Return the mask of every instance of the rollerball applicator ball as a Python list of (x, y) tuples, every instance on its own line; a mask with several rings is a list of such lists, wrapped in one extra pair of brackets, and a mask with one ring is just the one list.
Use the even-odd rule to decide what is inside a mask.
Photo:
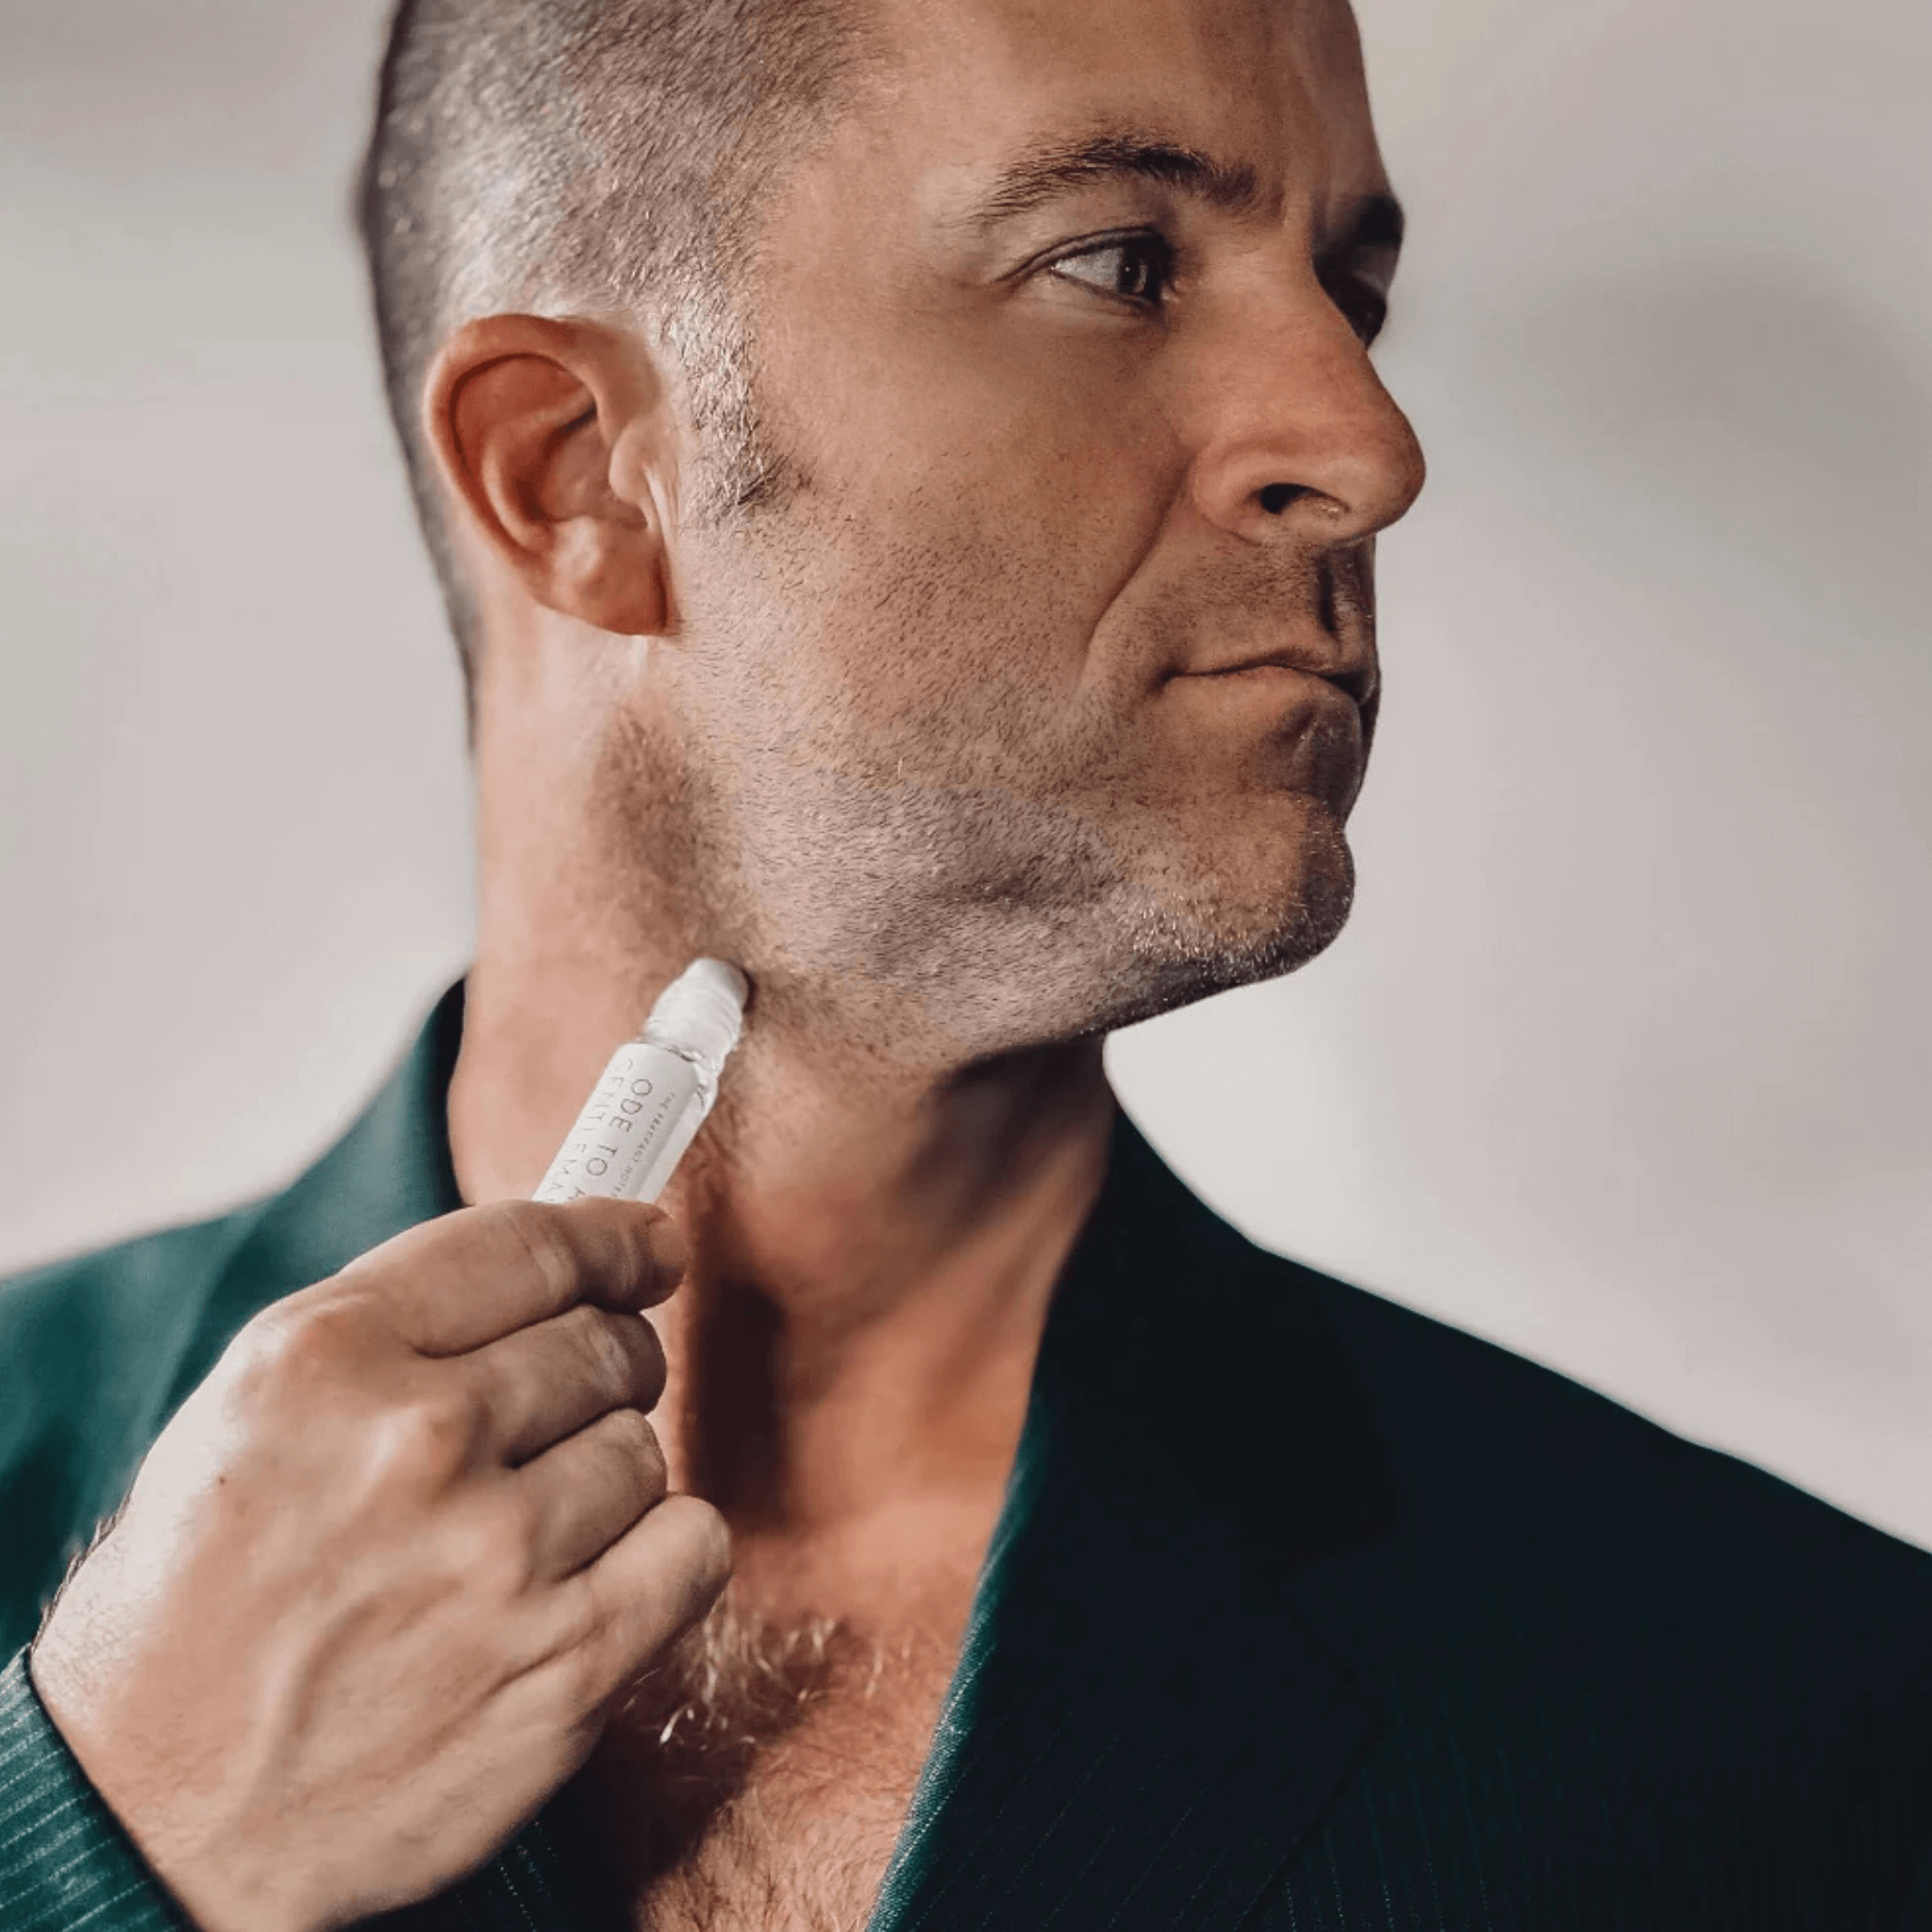
[(561, 1204), (590, 1195), (654, 1202), (713, 1106), (724, 1061), (739, 1041), (749, 987), (744, 974), (728, 961), (699, 958), (661, 992), (638, 1038), (618, 1048), (533, 1198)]

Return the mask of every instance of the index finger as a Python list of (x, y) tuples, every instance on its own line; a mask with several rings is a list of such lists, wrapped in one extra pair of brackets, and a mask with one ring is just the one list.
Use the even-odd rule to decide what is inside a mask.
[(644, 1308), (664, 1300), (676, 1287), (686, 1262), (683, 1237), (662, 1209), (644, 1204), (589, 1196), (565, 1207), (517, 1200), (460, 1210), (402, 1233), (359, 1257), (335, 1278), (342, 1289), (375, 1298), (406, 1341), (423, 1355), (446, 1356), (467, 1353), (586, 1302), (622, 1312)]

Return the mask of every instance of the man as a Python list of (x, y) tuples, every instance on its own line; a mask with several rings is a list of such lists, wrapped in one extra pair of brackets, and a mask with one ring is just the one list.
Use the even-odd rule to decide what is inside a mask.
[[(1375, 716), (1370, 550), (1421, 486), (1417, 445), (1369, 362), (1400, 236), (1342, 0), (420, 0), (395, 21), (361, 201), (392, 396), (471, 678), (482, 866), (477, 958), (395, 1081), (339, 1149), (275, 1202), (18, 1281), (5, 1298), (8, 1649), (23, 1644), (96, 1520), (127, 1502), (58, 1593), (0, 1707), (0, 1886), (9, 1924), (303, 1931), (400, 1909), (411, 1923), (527, 1927), (1840, 1927), (1932, 1925), (1932, 1560), (1527, 1364), (1249, 1247), (1189, 1197), (1116, 1113), (1099, 1055), (1109, 1027), (1309, 958), (1341, 926), (1352, 884), (1343, 834)], [(665, 1205), (523, 1206), (613, 1044), (694, 954), (741, 960), (757, 993), (718, 1112)]]

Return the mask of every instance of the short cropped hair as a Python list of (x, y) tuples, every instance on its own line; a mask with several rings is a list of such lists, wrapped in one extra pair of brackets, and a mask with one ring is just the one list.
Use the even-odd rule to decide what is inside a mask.
[(475, 675), (478, 616), (451, 543), (440, 485), (419, 419), (421, 389), (436, 348), (464, 320), (503, 311), (652, 314), (681, 369), (714, 481), (728, 500), (753, 501), (760, 489), (742, 321), (737, 304), (759, 190), (822, 117), (847, 66), (854, 38), (844, 0), (401, 0), (392, 19), (354, 208), (370, 277), (389, 404), (466, 673)]

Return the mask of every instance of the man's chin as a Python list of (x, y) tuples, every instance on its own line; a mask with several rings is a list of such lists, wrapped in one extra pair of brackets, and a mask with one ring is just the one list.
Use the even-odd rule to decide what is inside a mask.
[(1292, 825), (1220, 823), (1211, 835), (1177, 838), (1171, 819), (1129, 855), (1088, 843), (1042, 864), (1040, 842), (1028, 847), (1025, 865), (1006, 863), (972, 875), (970, 891), (952, 879), (942, 896), (899, 891), (870, 900), (846, 889), (835, 896), (841, 918), (826, 930), (808, 917), (793, 922), (796, 932), (817, 936), (810, 953), (794, 937), (785, 963), (828, 1009), (853, 1007), (862, 987), (870, 1039), (885, 1025), (897, 1050), (967, 1064), (1108, 1032), (1230, 989), (1286, 974), (1323, 952), (1342, 929), (1353, 899), (1354, 871), (1341, 818), (1304, 800)]
[(1270, 880), (1274, 890), (1263, 893), (1241, 890), (1254, 878), (1208, 874), (1178, 896), (1150, 894), (1130, 921), (1126, 964), (1111, 991), (1110, 1010), (1100, 1030), (1113, 1030), (1224, 991), (1290, 974), (1323, 953), (1342, 931), (1354, 899), (1355, 874), (1345, 839), (1337, 824), (1313, 852), (1304, 851), (1291, 881)]

